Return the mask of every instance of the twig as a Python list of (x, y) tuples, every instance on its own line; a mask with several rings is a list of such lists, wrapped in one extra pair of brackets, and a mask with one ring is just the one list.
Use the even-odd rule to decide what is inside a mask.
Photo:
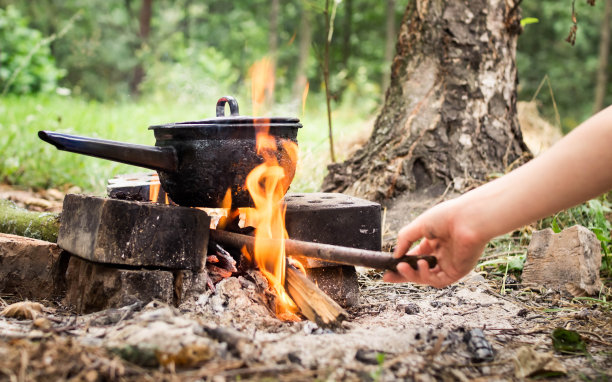
[(553, 105), (553, 110), (554, 108), (555, 114), (556, 124), (558, 128), (561, 128), (561, 125), (560, 116), (554, 95), (550, 81), (550, 80), (547, 74), (546, 74), (541, 81), (536, 91), (532, 97), (530, 101), (531, 102), (533, 102), (539, 93), (539, 92), (545, 81), (547, 82)]
[(295, 372), (298, 369), (294, 366), (290, 365), (276, 365), (274, 366), (266, 366), (250, 367), (230, 370), (216, 374), (217, 376), (230, 377), (243, 377), (257, 375), (268, 374), (275, 375), (275, 376), (279, 373)]
[(515, 254), (524, 254), (526, 250), (510, 250), (512, 251), (507, 251), (494, 254), (479, 258), (479, 262), (484, 261), (505, 256)]
[(597, 337), (597, 339), (595, 340), (591, 338), (590, 340), (593, 341), (597, 342), (604, 345), (612, 347), (612, 343), (605, 341), (605, 339), (598, 334), (590, 331), (582, 330), (577, 330), (578, 333), (583, 334), (589, 335), (595, 337)]

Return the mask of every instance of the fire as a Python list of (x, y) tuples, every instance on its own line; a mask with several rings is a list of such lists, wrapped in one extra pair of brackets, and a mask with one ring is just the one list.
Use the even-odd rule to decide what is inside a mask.
[(158, 174), (154, 174), (151, 178), (149, 185), (149, 200), (153, 202), (157, 202), (158, 199), (161, 186), (159, 179)]
[[(151, 178), (149, 184), (149, 201), (157, 203), (159, 202), (160, 191), (162, 190), (158, 174), (156, 173), (151, 175)], [(168, 195), (164, 192), (164, 204), (171, 204)]]
[[(285, 206), (281, 203), (290, 183), (284, 169), (279, 165), (276, 155), (278, 148), (275, 138), (269, 135), (266, 128), (256, 134), (257, 153), (264, 158), (264, 162), (249, 173), (246, 179), (246, 187), (254, 202), (255, 208), (247, 210), (246, 217), (248, 224), (255, 227), (255, 243), (253, 251), (253, 261), (268, 280), (278, 296), (276, 312), (279, 317), (289, 319), (294, 319), (293, 313), (297, 312), (297, 307), (285, 290), (284, 286), (285, 280), (286, 258), (284, 241), (288, 236), (285, 226)], [(297, 145), (292, 142), (282, 142), (283, 150), (287, 152), (294, 162), (297, 157)]]
[[(248, 210), (246, 216), (248, 224), (255, 227), (255, 242), (252, 259), (268, 280), (277, 295), (276, 313), (279, 317), (287, 319), (296, 319), (295, 314), (298, 309), (284, 288), (286, 263), (287, 262), (284, 241), (288, 236), (285, 226), (285, 208), (282, 202), (284, 196), (289, 187), (291, 178), (280, 165), (277, 158), (279, 144), (273, 136), (269, 135), (269, 126), (263, 122), (256, 132), (256, 145), (257, 153), (264, 159), (263, 163), (252, 170), (246, 178), (246, 186), (256, 207)], [(266, 90), (274, 87), (274, 74), (271, 70), (270, 59), (264, 58), (254, 64), (250, 71), (252, 80), (253, 111), (255, 115), (261, 110)], [(280, 146), (289, 156), (295, 164), (297, 160), (297, 145), (289, 141), (283, 141)]]
[(263, 107), (266, 100), (266, 94), (273, 94), (275, 85), (274, 64), (272, 60), (268, 57), (265, 57), (254, 63), (250, 68), (249, 73), (251, 80), (251, 95), (253, 106), (253, 115), (256, 116), (262, 113)]
[(306, 114), (305, 113), (305, 109), (307, 96), (309, 91), (309, 82), (306, 82), (306, 84), (302, 94), (302, 115)]

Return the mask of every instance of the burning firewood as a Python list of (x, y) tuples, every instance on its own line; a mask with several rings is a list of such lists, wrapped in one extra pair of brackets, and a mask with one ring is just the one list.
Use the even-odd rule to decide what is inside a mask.
[(338, 304), (322, 291), (300, 271), (291, 265), (287, 265), (286, 272), (285, 287), (293, 300), (298, 306), (303, 315), (310, 320), (317, 323), (319, 326), (330, 327), (338, 326), (347, 316), (347, 312)]
[(229, 252), (222, 248), (219, 244), (215, 243), (214, 247), (216, 251), (214, 255), (218, 260), (219, 263), (216, 265), (228, 270), (232, 272), (237, 272), (236, 261)]
[[(287, 292), (305, 317), (321, 326), (332, 327), (339, 325), (346, 318), (347, 314), (345, 310), (319, 288), (301, 272), (291, 265), (286, 265), (285, 287)], [(229, 235), (234, 238), (237, 237), (243, 240), (238, 243), (237, 241), (227, 240), (227, 236), (222, 233), (226, 231), (211, 230), (211, 234), (217, 239), (223, 240), (223, 243), (236, 248), (246, 246), (252, 252), (254, 241), (253, 237), (245, 235)], [(209, 270), (213, 269), (213, 274), (211, 277), (217, 276), (220, 262), (219, 264), (208, 264)], [(208, 248), (224, 248), (212, 241), (210, 242), (215, 243)], [(234, 260), (228, 252), (226, 256)], [(219, 250), (214, 255), (219, 255)]]
[(210, 289), (214, 291), (214, 284), (215, 284), (225, 278), (231, 277), (234, 273), (238, 272), (236, 265), (236, 261), (231, 254), (218, 244), (211, 240), (208, 247), (208, 252), (206, 266), (208, 273), (207, 285), (208, 285)]

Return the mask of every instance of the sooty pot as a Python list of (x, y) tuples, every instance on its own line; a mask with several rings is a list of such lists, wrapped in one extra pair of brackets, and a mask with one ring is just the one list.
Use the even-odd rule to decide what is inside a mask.
[[(37, 132), (40, 138), (62, 150), (78, 153), (152, 169), (158, 172), (162, 187), (174, 202), (180, 205), (198, 207), (219, 207), (227, 191), (231, 190), (232, 208), (252, 206), (252, 200), (244, 185), (248, 173), (264, 161), (263, 157), (257, 153), (256, 134), (267, 131), (276, 143), (276, 150), (271, 151), (285, 172), (285, 176), (282, 181), (286, 192), (294, 176), (297, 159), (287, 144), (293, 142), (296, 146), (298, 128), (302, 127), (297, 118), (266, 117), (254, 117), (240, 116), (238, 103), (233, 97), (227, 96), (219, 99), (216, 109), (216, 118), (202, 120), (151, 126), (156, 139), (155, 147), (71, 135), (46, 131)], [(225, 116), (225, 103), (229, 104), (230, 116)]]

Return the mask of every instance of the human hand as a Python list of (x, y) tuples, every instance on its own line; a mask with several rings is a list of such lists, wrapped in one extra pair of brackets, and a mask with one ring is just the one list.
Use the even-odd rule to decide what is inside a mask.
[[(384, 280), (388, 282), (412, 282), (431, 285), (440, 288), (457, 281), (473, 269), (489, 239), (482, 234), (483, 230), (474, 227), (470, 218), (470, 211), (465, 204), (458, 200), (451, 200), (438, 205), (425, 212), (409, 224), (402, 228), (398, 234), (398, 243), (394, 253), (394, 257), (400, 257), (405, 254), (429, 254), (435, 256), (438, 261), (438, 265), (430, 270), (425, 260), (418, 260), (418, 270), (413, 269), (406, 263), (398, 264), (396, 272), (390, 271), (385, 273)], [(411, 249), (412, 244), (420, 238), (424, 238), (418, 245)]]

